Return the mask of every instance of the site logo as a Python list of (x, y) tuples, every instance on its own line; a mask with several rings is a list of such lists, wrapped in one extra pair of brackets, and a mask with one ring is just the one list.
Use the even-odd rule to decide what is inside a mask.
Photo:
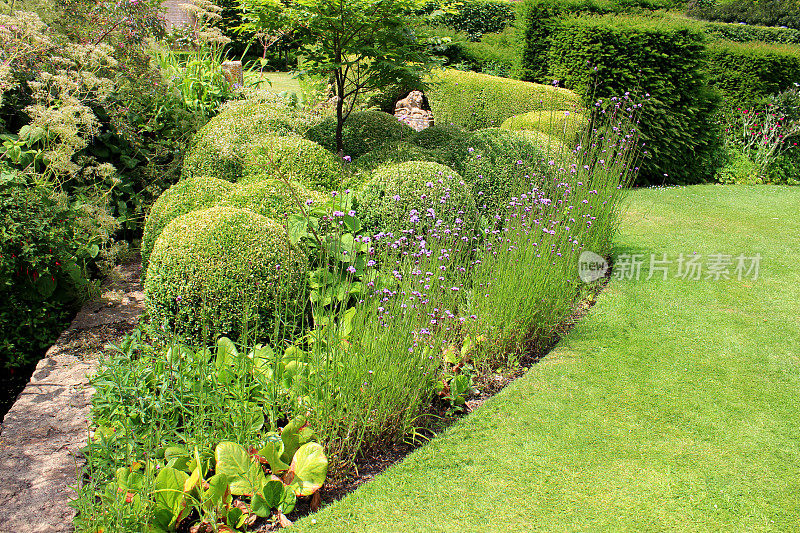
[(579, 277), (583, 282), (588, 283), (601, 279), (606, 275), (609, 269), (609, 265), (605, 258), (591, 251), (583, 251), (579, 257), (578, 268)]

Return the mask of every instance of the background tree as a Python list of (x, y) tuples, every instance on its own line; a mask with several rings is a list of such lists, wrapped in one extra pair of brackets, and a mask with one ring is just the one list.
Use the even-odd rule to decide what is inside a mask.
[(397, 83), (408, 83), (409, 79), (419, 80), (431, 64), (423, 42), (413, 31), (409, 15), (413, 6), (408, 0), (296, 0), (291, 9), (293, 24), (303, 31), (298, 32), (303, 44), (300, 52), (308, 72), (331, 80), (335, 99), (337, 122), (335, 137), (338, 153), (343, 156), (342, 126), (352, 111), (359, 96), (365, 92)]

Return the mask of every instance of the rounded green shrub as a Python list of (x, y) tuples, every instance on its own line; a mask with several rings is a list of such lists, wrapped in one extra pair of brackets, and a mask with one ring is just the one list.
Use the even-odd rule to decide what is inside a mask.
[(435, 226), (473, 228), (477, 220), (477, 213), (471, 187), (452, 168), (433, 162), (412, 161), (379, 167), (357, 193), (359, 216), (369, 228), (378, 231), (397, 233), (411, 229), (421, 233)]
[[(562, 158), (552, 152), (544, 139), (540, 142), (529, 135), (530, 132), (516, 132), (495, 128), (488, 128), (474, 132), (471, 136), (455, 140), (442, 150), (445, 157), (473, 188), (478, 208), (492, 214), (503, 208), (511, 197), (533, 184), (543, 187), (550, 174), (550, 169), (561, 165)], [(568, 151), (564, 149), (565, 157)]]
[(328, 191), (338, 188), (342, 180), (342, 164), (337, 156), (313, 141), (297, 136), (268, 136), (258, 140), (245, 156), (241, 181), (243, 183), (275, 178), (287, 179), (301, 183), (309, 187)]
[(371, 172), (375, 169), (386, 164), (390, 164), (411, 161), (425, 161), (440, 162), (441, 156), (434, 151), (427, 149), (405, 141), (390, 141), (361, 156), (353, 162), (354, 169), (358, 172)]
[(166, 226), (157, 240), (151, 256), (144, 287), (147, 308), (154, 325), (175, 333), (190, 342), (201, 342), (204, 330), (211, 335), (225, 335), (238, 339), (247, 324), (248, 329), (258, 328), (261, 333), (272, 332), (276, 322), (291, 327), (301, 314), (304, 299), (301, 294), (304, 264), (301, 254), (290, 247), (286, 230), (277, 222), (248, 210), (224, 206), (215, 206), (205, 210), (194, 211), (177, 218)]
[(287, 105), (278, 101), (265, 103), (259, 102), (242, 101), (227, 105), (222, 112), (213, 118), (195, 134), (183, 164), (182, 174), (184, 178), (196, 176), (208, 176), (235, 182), (241, 177), (243, 162), (252, 145), (265, 135), (282, 136), (303, 133), (308, 126), (308, 121)]
[[(410, 140), (417, 134), (411, 127), (401, 122), (395, 116), (379, 111), (352, 112), (343, 125), (343, 137), (344, 155), (356, 158), (378, 147), (386, 142), (394, 140)], [(337, 122), (334, 116), (329, 118), (310, 128), (306, 135), (311, 140), (316, 142), (331, 151), (336, 152), (335, 132)]]
[(588, 127), (589, 122), (585, 114), (579, 111), (534, 111), (513, 116), (505, 120), (500, 128), (515, 131), (538, 131), (557, 138), (563, 142), (571, 145), (576, 143), (582, 137)]
[(437, 149), (456, 139), (467, 135), (468, 131), (461, 126), (454, 124), (444, 124), (442, 125), (433, 125), (420, 131), (414, 139), (414, 143), (423, 148), (430, 149)]
[(214, 178), (202, 177), (196, 177), (180, 181), (162, 193), (153, 205), (148, 215), (143, 232), (141, 248), (142, 268), (145, 273), (149, 258), (157, 239), (166, 225), (177, 217), (190, 212), (211, 207), (227, 196), (235, 186), (230, 182)]
[(261, 215), (282, 222), (286, 215), (300, 212), (298, 201), (306, 205), (320, 205), (327, 201), (329, 197), (323, 193), (309, 189), (301, 184), (296, 182), (287, 183), (277, 179), (268, 179), (260, 181), (237, 185), (222, 204), (250, 210)]

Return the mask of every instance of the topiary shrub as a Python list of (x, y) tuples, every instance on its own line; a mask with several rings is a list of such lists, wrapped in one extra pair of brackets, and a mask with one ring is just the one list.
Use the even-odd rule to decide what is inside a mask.
[[(379, 111), (352, 112), (343, 125), (343, 135), (344, 155), (356, 158), (380, 146), (388, 141), (397, 140), (411, 140), (416, 132), (409, 126), (400, 121), (392, 115)], [(323, 146), (332, 152), (336, 152), (335, 136), (336, 126), (336, 117), (329, 118), (310, 128), (306, 135), (311, 140)]]
[(686, 184), (707, 181), (715, 175), (722, 135), (714, 119), (720, 99), (716, 90), (709, 86), (707, 53), (703, 34), (696, 23), (628, 16), (604, 16), (600, 17), (568, 17), (560, 20), (551, 35), (548, 53), (548, 63), (552, 77), (583, 96), (585, 108), (592, 109), (598, 99), (609, 100), (614, 97), (623, 97), (628, 91), (651, 96), (644, 102), (638, 120), (639, 137), (644, 144), (642, 163), (637, 178), (637, 184)]
[(142, 266), (142, 271), (146, 273), (149, 257), (157, 239), (166, 225), (179, 216), (194, 211), (208, 208), (216, 204), (227, 196), (235, 186), (230, 182), (214, 178), (202, 177), (196, 177), (181, 181), (171, 187), (160, 196), (153, 205), (148, 215), (143, 233), (141, 246)]
[(240, 182), (244, 183), (273, 178), (281, 178), (299, 182), (309, 187), (328, 191), (338, 188), (342, 180), (342, 162), (332, 153), (313, 141), (297, 136), (268, 136), (261, 139), (246, 153)]
[(585, 114), (579, 111), (533, 111), (528, 113), (512, 116), (502, 123), (501, 129), (516, 131), (538, 131), (556, 138), (569, 145), (573, 145), (582, 137), (589, 125), (589, 121)]
[[(453, 166), (472, 186), (478, 208), (492, 215), (503, 208), (511, 197), (517, 194), (524, 188), (529, 188), (531, 183), (538, 183), (540, 188), (545, 187), (550, 167), (561, 165), (560, 150), (556, 144), (549, 146), (547, 135), (530, 136), (522, 132), (516, 132), (495, 128), (488, 128), (474, 132), (468, 137), (456, 140), (443, 150)], [(565, 155), (569, 152), (564, 148)]]
[(759, 43), (739, 43), (724, 41), (717, 41), (708, 45), (708, 70), (711, 80), (711, 84), (720, 90), (728, 107), (750, 107), (757, 104), (766, 97), (792, 87), (800, 80), (800, 47), (793, 45), (782, 45)]
[(353, 166), (354, 170), (359, 173), (370, 172), (383, 165), (411, 161), (427, 161), (440, 162), (441, 156), (434, 151), (403, 141), (391, 141), (365, 154), (354, 161)]
[(478, 220), (471, 186), (449, 167), (433, 162), (411, 161), (380, 167), (357, 193), (359, 215), (368, 228), (397, 234), (405, 230), (414, 229), (416, 233), (423, 233), (439, 224), (449, 227), (457, 226), (472, 229)]
[(308, 128), (308, 120), (280, 100), (273, 102), (261, 102), (241, 101), (226, 105), (223, 110), (196, 133), (184, 161), (182, 172), (182, 177), (207, 176), (234, 182), (241, 178), (243, 162), (252, 144), (265, 135), (278, 136), (301, 134)]
[(301, 294), (304, 263), (300, 253), (290, 247), (286, 230), (277, 222), (248, 210), (225, 206), (215, 206), (205, 210), (194, 211), (177, 218), (166, 226), (157, 240), (151, 255), (144, 286), (147, 310), (154, 324), (177, 334), (190, 342), (202, 342), (204, 329), (211, 335), (226, 335), (236, 339), (244, 332), (246, 322), (249, 328), (259, 327), (259, 333), (272, 333), (277, 323), (291, 329), (299, 319), (305, 299)]
[(442, 70), (433, 73), (429, 81), (430, 88), (427, 94), (436, 124), (457, 124), (469, 130), (500, 126), (506, 119), (514, 115), (536, 110), (572, 110), (579, 105), (580, 97), (573, 92), (548, 85), (543, 85), (482, 74), (452, 70)]
[(306, 205), (319, 205), (324, 203), (328, 200), (329, 196), (320, 192), (312, 190), (297, 182), (286, 183), (285, 181), (276, 179), (268, 179), (236, 186), (221, 204), (241, 208), (248, 209), (263, 216), (282, 222), (287, 214), (293, 214), (300, 211), (298, 201)]
[(469, 132), (461, 126), (456, 124), (445, 124), (441, 125), (435, 124), (420, 131), (414, 139), (413, 142), (423, 148), (430, 149), (437, 149), (449, 143), (457, 138), (466, 136)]

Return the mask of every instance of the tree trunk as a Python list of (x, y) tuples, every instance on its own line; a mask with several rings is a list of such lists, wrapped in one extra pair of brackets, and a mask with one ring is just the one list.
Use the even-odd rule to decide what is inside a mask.
[(336, 88), (337, 95), (336, 104), (337, 122), (335, 135), (336, 147), (338, 153), (340, 157), (344, 157), (343, 148), (343, 144), (344, 106), (344, 100), (342, 95), (344, 94), (344, 80), (342, 75), (338, 75), (336, 78), (337, 84), (337, 90)]

